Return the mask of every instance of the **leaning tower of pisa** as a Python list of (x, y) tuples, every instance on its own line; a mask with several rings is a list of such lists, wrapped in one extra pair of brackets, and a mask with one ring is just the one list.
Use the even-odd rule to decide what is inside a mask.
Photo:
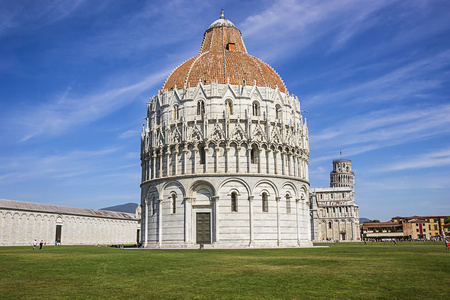
[(333, 169), (330, 173), (330, 187), (349, 187), (354, 189), (354, 182), (355, 176), (352, 170), (352, 164), (350, 160), (339, 159), (333, 161)]

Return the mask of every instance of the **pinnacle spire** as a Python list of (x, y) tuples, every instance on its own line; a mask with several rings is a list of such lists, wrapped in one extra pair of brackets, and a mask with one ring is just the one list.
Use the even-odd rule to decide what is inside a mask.
[(223, 8), (221, 11), (220, 18), (221, 19), (225, 19), (224, 14)]

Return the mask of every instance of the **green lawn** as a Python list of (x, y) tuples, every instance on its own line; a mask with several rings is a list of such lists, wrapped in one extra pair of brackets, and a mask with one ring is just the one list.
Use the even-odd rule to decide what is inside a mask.
[(301, 299), (310, 298), (373, 299), (450, 299), (450, 251), (446, 251), (443, 242), (402, 242), (395, 246), (389, 242), (365, 245), (358, 243), (345, 243), (329, 244), (330, 248), (286, 249), (204, 250), (158, 250), (124, 249), (88, 246), (47, 246), (42, 250), (34, 250), (30, 247), (0, 247), (0, 299), (39, 298), (154, 298), (245, 299)]

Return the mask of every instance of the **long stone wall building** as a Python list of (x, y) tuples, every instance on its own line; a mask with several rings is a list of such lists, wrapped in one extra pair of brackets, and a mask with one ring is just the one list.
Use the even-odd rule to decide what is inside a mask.
[(352, 170), (352, 164), (350, 160), (341, 159), (333, 161), (333, 170), (330, 174), (330, 188), (311, 188), (310, 191), (311, 226), (312, 230), (311, 234), (314, 241), (360, 241), (359, 216), (359, 209), (355, 202), (354, 182), (355, 176)]
[(289, 93), (281, 78), (269, 65), (257, 58), (248, 54), (240, 32), (233, 23), (226, 19), (222, 13), (221, 18), (211, 24), (204, 34), (203, 41), (198, 55), (181, 64), (168, 78), (156, 96), (152, 97), (148, 103), (145, 124), (142, 131), (141, 154), (142, 178), (141, 190), (142, 220), (142, 241), (146, 247), (196, 247), (201, 244), (211, 247), (282, 247), (311, 246), (309, 203), (308, 159), (309, 155), (308, 128), (302, 116), (298, 98)]
[(134, 215), (126, 213), (63, 206), (19, 201), (0, 199), (0, 246), (10, 246), (31, 245), (35, 239), (39, 242), (42, 240), (48, 244), (54, 244), (55, 240), (64, 245), (84, 245), (107, 244), (136, 244), (139, 235), (140, 221)]

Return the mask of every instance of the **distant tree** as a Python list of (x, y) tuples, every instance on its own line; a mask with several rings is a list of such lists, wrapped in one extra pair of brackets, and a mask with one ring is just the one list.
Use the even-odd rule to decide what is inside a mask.
[(380, 223), (380, 220), (373, 220), (370, 222), (376, 223)]
[(448, 218), (447, 216), (444, 220), (445, 225), (446, 224), (450, 223), (450, 215)]

